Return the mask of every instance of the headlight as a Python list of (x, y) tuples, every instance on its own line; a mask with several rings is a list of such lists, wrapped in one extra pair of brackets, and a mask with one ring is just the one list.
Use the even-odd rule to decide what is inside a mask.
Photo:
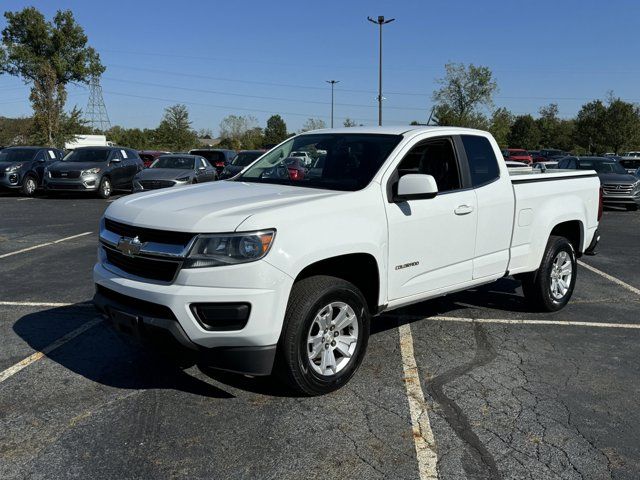
[(17, 171), (21, 168), (23, 164), (21, 163), (17, 164), (15, 164), (8, 167), (6, 167), (5, 171), (8, 172), (13, 172)]
[(185, 182), (190, 180), (190, 176), (184, 176), (186, 177), (177, 178), (176, 181), (181, 182)]
[(96, 174), (100, 172), (101, 170), (100, 168), (96, 167), (97, 168), (93, 168), (86, 170), (81, 171), (81, 176), (92, 174)]
[(184, 268), (198, 268), (230, 265), (255, 261), (264, 257), (268, 252), (275, 236), (275, 230), (263, 230), (265, 231), (230, 234), (211, 234), (199, 235), (193, 245), (184, 263)]

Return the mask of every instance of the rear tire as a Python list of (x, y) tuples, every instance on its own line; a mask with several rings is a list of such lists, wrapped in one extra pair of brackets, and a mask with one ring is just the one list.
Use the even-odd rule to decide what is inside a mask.
[(626, 205), (626, 210), (629, 211), (637, 211), (638, 209), (638, 205), (634, 204), (629, 204), (631, 205)]
[(21, 194), (27, 197), (32, 197), (35, 193), (37, 189), (37, 182), (35, 176), (28, 174), (23, 180), (22, 186), (20, 190)]
[(276, 373), (298, 392), (309, 396), (322, 395), (338, 389), (347, 383), (356, 372), (365, 354), (369, 336), (370, 316), (366, 302), (361, 292), (352, 284), (342, 279), (328, 276), (314, 276), (296, 282), (292, 289), (285, 316), (285, 321), (278, 349), (278, 356), (276, 360)]
[(535, 310), (551, 312), (560, 310), (567, 304), (571, 297), (575, 286), (577, 269), (577, 262), (575, 252), (572, 245), (565, 237), (551, 236), (548, 241), (539, 270), (523, 275), (522, 284), (524, 295)]
[(112, 190), (112, 186), (109, 178), (104, 176), (101, 180), (98, 190), (98, 194), (101, 198), (106, 199), (107, 199), (111, 196)]

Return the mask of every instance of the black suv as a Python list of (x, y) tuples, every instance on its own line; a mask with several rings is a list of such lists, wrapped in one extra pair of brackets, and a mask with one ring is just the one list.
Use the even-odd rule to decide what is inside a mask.
[(210, 164), (216, 168), (218, 178), (221, 174), (225, 167), (230, 163), (232, 159), (236, 157), (237, 153), (235, 150), (221, 149), (191, 149), (188, 154), (201, 156), (205, 158)]
[(45, 168), (49, 165), (62, 159), (64, 155), (62, 151), (54, 148), (36, 147), (8, 147), (0, 151), (0, 187), (18, 190), (24, 195), (29, 196), (33, 196), (37, 189), (43, 185), (44, 174)]
[(144, 168), (143, 162), (136, 151), (128, 148), (118, 147), (80, 147), (67, 154), (62, 161), (54, 163), (47, 167), (45, 178), (45, 187), (47, 191), (52, 193), (57, 191), (96, 192), (101, 198), (108, 198), (114, 190), (122, 190), (133, 191), (133, 177)]

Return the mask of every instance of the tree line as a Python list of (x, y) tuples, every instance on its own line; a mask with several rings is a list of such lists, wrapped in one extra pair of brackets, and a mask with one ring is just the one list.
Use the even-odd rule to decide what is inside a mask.
[[(560, 118), (558, 105), (554, 103), (541, 107), (536, 118), (529, 114), (515, 115), (504, 107), (494, 108), (493, 97), (499, 88), (489, 67), (459, 64), (446, 64), (444, 77), (437, 80), (440, 88), (433, 93), (434, 106), (432, 114), (432, 121), (438, 125), (457, 126), (487, 130), (491, 132), (502, 147), (522, 148), (530, 150), (542, 148), (557, 148), (578, 153), (599, 153), (610, 152), (619, 153), (625, 150), (636, 150), (640, 145), (640, 106), (627, 102), (609, 91), (605, 100), (596, 99), (583, 105), (574, 118)], [(483, 109), (492, 111), (489, 115), (483, 113)]]

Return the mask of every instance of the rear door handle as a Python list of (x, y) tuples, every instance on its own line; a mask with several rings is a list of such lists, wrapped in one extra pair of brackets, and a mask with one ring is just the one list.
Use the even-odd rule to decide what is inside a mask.
[(473, 212), (474, 208), (473, 206), (465, 205), (459, 205), (453, 212), (457, 215), (465, 215), (470, 213)]

